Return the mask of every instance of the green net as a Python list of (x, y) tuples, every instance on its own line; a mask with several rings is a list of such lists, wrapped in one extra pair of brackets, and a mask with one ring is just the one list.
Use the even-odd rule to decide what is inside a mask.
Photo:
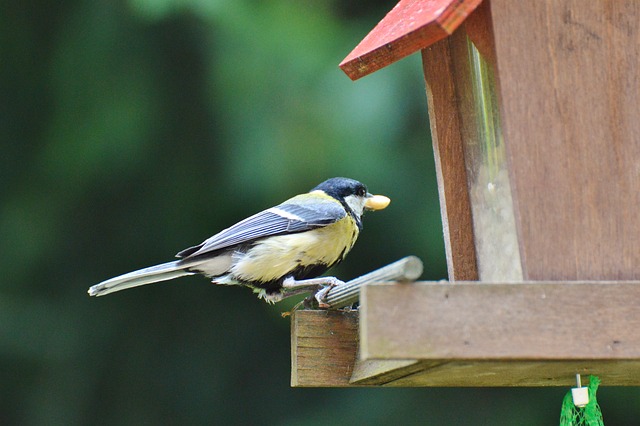
[(565, 395), (563, 400), (560, 419), (560, 426), (604, 426), (602, 414), (596, 399), (596, 395), (597, 389), (600, 383), (600, 379), (595, 376), (590, 376), (588, 388), (589, 401), (586, 406), (581, 408), (574, 405), (571, 390)]

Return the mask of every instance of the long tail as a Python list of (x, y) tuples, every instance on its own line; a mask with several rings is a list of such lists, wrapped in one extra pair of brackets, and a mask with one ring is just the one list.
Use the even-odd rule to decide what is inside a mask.
[(187, 268), (194, 265), (178, 261), (170, 262), (149, 267), (118, 276), (104, 281), (89, 288), (88, 292), (90, 296), (101, 296), (118, 291), (151, 283), (168, 280), (182, 276), (195, 274), (186, 269)]

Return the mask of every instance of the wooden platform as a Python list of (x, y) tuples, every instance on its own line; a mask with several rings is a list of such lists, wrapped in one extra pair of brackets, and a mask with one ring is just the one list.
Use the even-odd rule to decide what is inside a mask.
[(322, 311), (297, 311), (292, 319), (292, 386), (572, 386), (576, 373), (600, 376), (603, 385), (640, 385), (640, 282), (535, 282), (508, 284), (419, 282), (411, 284), (378, 284), (365, 286), (361, 295), (362, 309), (358, 312)]

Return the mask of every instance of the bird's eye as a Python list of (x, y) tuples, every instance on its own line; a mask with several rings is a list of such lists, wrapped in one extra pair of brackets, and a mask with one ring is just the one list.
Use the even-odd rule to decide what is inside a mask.
[(364, 187), (358, 188), (357, 195), (362, 197), (366, 196), (367, 191), (366, 190)]

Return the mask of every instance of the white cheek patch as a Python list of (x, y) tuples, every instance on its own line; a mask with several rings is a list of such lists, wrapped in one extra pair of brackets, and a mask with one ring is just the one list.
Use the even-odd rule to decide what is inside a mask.
[(345, 198), (345, 202), (358, 217), (362, 215), (365, 207), (366, 199), (362, 197), (354, 195), (350, 195)]

